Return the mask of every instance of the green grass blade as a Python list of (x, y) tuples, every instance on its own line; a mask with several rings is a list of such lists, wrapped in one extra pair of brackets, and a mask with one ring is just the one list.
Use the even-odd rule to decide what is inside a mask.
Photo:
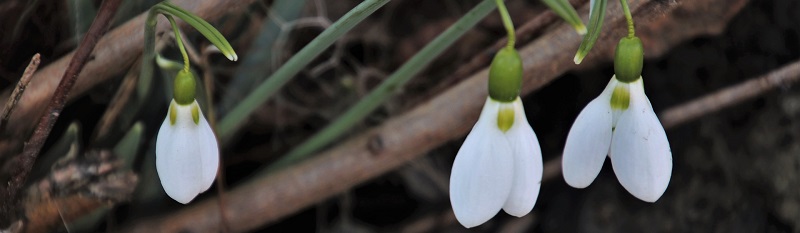
[(607, 0), (595, 0), (594, 2), (593, 9), (590, 16), (590, 22), (588, 32), (584, 37), (574, 58), (574, 62), (579, 65), (592, 48), (597, 40), (601, 31), (603, 22), (605, 16), (606, 6)]
[(327, 145), (361, 121), (390, 97), (402, 86), (421, 71), (446, 49), (495, 9), (497, 4), (492, 0), (484, 0), (472, 9), (428, 44), (382, 83), (350, 109), (328, 126), (308, 140), (268, 167), (266, 172), (282, 168), (308, 157), (312, 153)]

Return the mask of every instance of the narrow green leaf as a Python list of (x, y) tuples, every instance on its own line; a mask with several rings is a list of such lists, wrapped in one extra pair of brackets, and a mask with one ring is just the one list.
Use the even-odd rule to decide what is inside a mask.
[(590, 15), (590, 21), (588, 30), (588, 34), (585, 35), (575, 56), (574, 62), (579, 65), (592, 48), (597, 40), (601, 31), (602, 26), (605, 15), (606, 6), (607, 0), (595, 0)]
[[(282, 30), (283, 25), (275, 20), (272, 20), (273, 16), (269, 16), (267, 21), (263, 23), (259, 30), (259, 32), (237, 69), (227, 89), (224, 93), (218, 106), (218, 111), (223, 113), (227, 112), (239, 103), (246, 95), (252, 91), (277, 68), (267, 64), (277, 64), (277, 61), (272, 60), (277, 52), (273, 53), (273, 49), (281, 37), (289, 34), (291, 30)], [(279, 18), (286, 22), (291, 22), (300, 17), (302, 10), (306, 4), (306, 0), (275, 0), (270, 7), (270, 15), (274, 14), (274, 18)]]
[(229, 60), (234, 61), (238, 60), (238, 56), (235, 52), (230, 44), (220, 32), (206, 21), (199, 17), (175, 5), (168, 2), (162, 2), (152, 7), (152, 10), (156, 10), (160, 13), (177, 17), (184, 21), (200, 32), (205, 37), (221, 51)]
[(158, 11), (151, 9), (146, 17), (144, 31), (144, 45), (141, 64), (141, 70), (139, 75), (139, 79), (137, 83), (137, 96), (140, 103), (144, 103), (148, 95), (152, 85), (153, 69), (153, 60), (156, 56), (155, 49), (155, 29), (157, 22)]
[(583, 35), (587, 33), (587, 29), (577, 12), (567, 0), (542, 0), (542, 2), (550, 8), (553, 12), (559, 16), (574, 28), (578, 34)]
[(120, 158), (125, 162), (124, 167), (127, 169), (131, 169), (136, 157), (138, 154), (140, 146), (144, 132), (144, 126), (142, 122), (136, 122), (131, 128), (115, 146), (113, 149), (114, 154)]
[(303, 143), (261, 172), (262, 174), (285, 167), (303, 159), (332, 142), (362, 120), (376, 109), (406, 83), (417, 74), (425, 68), (446, 49), (495, 9), (497, 5), (491, 0), (484, 0), (473, 8), (462, 17), (423, 48), (376, 88), (328, 126)]
[(273, 95), (314, 59), (327, 49), (331, 45), (345, 33), (388, 2), (390, 0), (365, 0), (339, 19), (310, 42), (293, 56), (282, 66), (263, 82), (252, 92), (222, 118), (217, 125), (217, 130), (218, 136), (224, 144), (231, 139), (235, 132), (257, 108), (261, 106)]

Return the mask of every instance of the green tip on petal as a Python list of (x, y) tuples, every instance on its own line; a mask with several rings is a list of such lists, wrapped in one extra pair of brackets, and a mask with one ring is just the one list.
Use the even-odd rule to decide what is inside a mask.
[(199, 109), (199, 105), (195, 104), (193, 104), (190, 109), (191, 109), (192, 118), (195, 124), (199, 125), (199, 120), (200, 116)]
[(628, 85), (627, 84), (623, 84), (615, 87), (613, 91), (610, 103), (612, 109), (620, 110), (624, 110), (628, 109), (630, 102), (630, 93), (628, 89)]
[(183, 105), (187, 105), (192, 103), (195, 101), (196, 87), (196, 82), (191, 72), (186, 70), (180, 70), (176, 76), (174, 83), (174, 98), (177, 103)]
[(643, 46), (641, 40), (637, 37), (627, 37), (621, 39), (616, 48), (614, 62), (614, 68), (617, 79), (622, 82), (629, 83), (636, 81), (640, 78), (643, 65)]
[(510, 47), (503, 47), (495, 56), (490, 66), (489, 77), (489, 96), (496, 101), (505, 102), (510, 102), (516, 99), (519, 95), (521, 91), (522, 79), (522, 64), (520, 56), (514, 48)]
[(176, 106), (172, 103), (170, 103), (169, 110), (169, 115), (170, 123), (171, 125), (175, 125), (176, 120), (177, 116), (177, 111)]
[(512, 127), (514, 122), (515, 112), (513, 107), (509, 107), (511, 108), (501, 108), (498, 112), (497, 125), (499, 129), (503, 132), (507, 131)]

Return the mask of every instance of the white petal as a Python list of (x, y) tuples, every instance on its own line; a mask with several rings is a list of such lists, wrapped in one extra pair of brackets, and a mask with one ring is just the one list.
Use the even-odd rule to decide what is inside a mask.
[(613, 167), (618, 179), (624, 188), (636, 197), (644, 201), (651, 202), (657, 201), (667, 188), (671, 176), (672, 166), (672, 157), (671, 152), (666, 134), (644, 93), (641, 79), (630, 84), (631, 96), (629, 109), (621, 115), (613, 136), (610, 155)]
[(198, 155), (201, 163), (201, 168), (197, 171), (202, 174), (202, 178), (200, 181), (200, 192), (203, 192), (209, 189), (212, 185), (216, 177), (219, 165), (219, 150), (216, 137), (212, 129), (202, 113), (202, 111), (199, 111), (198, 139), (197, 146), (200, 147), (201, 151)]
[(219, 154), (216, 140), (210, 127), (201, 114), (199, 125), (194, 123), (191, 113), (192, 105), (197, 106), (196, 101), (189, 105), (179, 105), (173, 100), (170, 111), (176, 110), (176, 120), (174, 125), (170, 123), (169, 112), (159, 131), (156, 143), (156, 161), (157, 171), (163, 187), (165, 191), (170, 197), (179, 202), (185, 204), (189, 202), (200, 193), (208, 189), (212, 184), (217, 171)]
[(456, 218), (463, 226), (470, 228), (481, 224), (489, 220), (501, 209), (509, 194), (512, 185), (513, 163), (510, 146), (504, 136), (497, 126), (497, 117), (498, 103), (488, 99), (486, 104), (478, 121), (459, 150), (454, 162), (450, 180), (450, 199)]
[(518, 98), (514, 102), (515, 116), (513, 125), (505, 134), (511, 145), (513, 151), (514, 167), (513, 183), (510, 194), (503, 207), (504, 211), (509, 214), (514, 216), (521, 217), (527, 214), (533, 209), (539, 194), (541, 184), (543, 168), (540, 146), (536, 135), (529, 124), (523, 108), (521, 100)]
[(584, 188), (591, 184), (601, 170), (611, 143), (612, 131), (612, 110), (610, 104), (611, 96), (618, 81), (612, 78), (602, 94), (589, 103), (581, 112), (578, 116), (569, 132), (565, 145), (562, 161), (562, 172), (566, 183), (575, 188)]
[(595, 0), (590, 0), (590, 10), (589, 15), (591, 18), (591, 15), (593, 11)]

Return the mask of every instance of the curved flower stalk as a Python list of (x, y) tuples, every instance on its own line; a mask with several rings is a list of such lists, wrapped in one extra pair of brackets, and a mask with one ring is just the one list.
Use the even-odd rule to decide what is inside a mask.
[(205, 118), (195, 98), (196, 90), (196, 81), (190, 70), (190, 63), (177, 26), (173, 16), (180, 18), (196, 29), (208, 39), (231, 61), (236, 61), (238, 57), (228, 41), (211, 25), (199, 17), (168, 2), (161, 2), (150, 9), (145, 25), (145, 44), (140, 81), (140, 94), (145, 95), (152, 71), (151, 60), (155, 58), (154, 45), (156, 18), (157, 14), (163, 14), (171, 24), (176, 39), (176, 43), (183, 57), (183, 68), (177, 74), (174, 82), (173, 99), (170, 104), (168, 114), (159, 130), (156, 141), (156, 168), (162, 185), (168, 196), (181, 203), (186, 204), (192, 200), (199, 194), (209, 189), (215, 179), (219, 165), (219, 151), (217, 139), (211, 127)]
[(539, 192), (542, 175), (542, 163), (541, 152), (537, 137), (528, 122), (519, 96), (522, 76), (521, 60), (513, 47), (507, 46), (496, 55), (490, 68), (489, 87), (489, 95), (478, 120), (457, 154), (450, 178), (450, 199), (456, 218), (463, 226), (470, 228), (485, 223), (502, 209), (508, 214), (519, 217), (528, 214), (535, 205)]
[(607, 155), (611, 158), (611, 163), (619, 181), (628, 192), (643, 201), (655, 202), (664, 194), (670, 180), (672, 168), (672, 155), (666, 134), (651, 105), (644, 92), (643, 83), (641, 76), (642, 58), (642, 49), (640, 40), (634, 37), (622, 39), (617, 48), (615, 63), (615, 74), (600, 96), (590, 102), (578, 116), (568, 135), (564, 151), (562, 164), (564, 180), (571, 186), (578, 188), (584, 188), (591, 184), (599, 173)]

